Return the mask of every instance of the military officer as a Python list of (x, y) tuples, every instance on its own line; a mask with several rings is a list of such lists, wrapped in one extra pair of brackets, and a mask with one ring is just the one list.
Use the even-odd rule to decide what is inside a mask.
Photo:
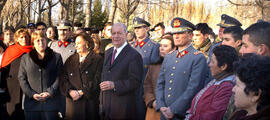
[(145, 119), (146, 107), (143, 98), (143, 82), (148, 69), (148, 65), (152, 63), (156, 63), (160, 60), (159, 49), (159, 44), (154, 42), (149, 38), (149, 34), (148, 34), (150, 23), (149, 23), (143, 19), (136, 17), (133, 20), (133, 25), (137, 39), (136, 40), (132, 45), (141, 55), (143, 60), (143, 65), (144, 69), (143, 74), (143, 78), (141, 82), (141, 84), (137, 92), (137, 111), (138, 120), (142, 120)]
[(205, 55), (206, 59), (208, 58), (208, 53), (212, 44), (209, 38), (210, 33), (211, 35), (212, 30), (208, 25), (207, 23), (199, 23), (195, 26), (195, 30), (193, 32), (193, 42), (195, 49), (199, 50), (200, 51)]
[(57, 27), (59, 36), (59, 40), (57, 41), (52, 42), (51, 46), (49, 47), (52, 49), (56, 52), (60, 54), (61, 54), (63, 62), (64, 64), (66, 60), (69, 56), (70, 56), (74, 54), (76, 52), (75, 45), (75, 44), (71, 38), (70, 34), (71, 28), (72, 30), (71, 24), (67, 21), (63, 20), (65, 21), (60, 21), (59, 25)]
[(207, 79), (209, 74), (209, 69), (206, 62), (206, 59), (202, 53), (198, 51), (192, 46), (191, 42), (193, 34), (192, 32), (195, 27), (192, 23), (182, 18), (177, 17), (173, 19), (171, 23), (173, 36), (175, 45), (178, 49), (171, 53), (166, 55), (162, 65), (157, 83), (156, 90), (156, 97), (157, 105), (156, 110), (161, 112), (161, 120), (170, 119), (176, 120), (183, 119), (185, 115), (185, 112), (190, 106), (191, 101), (194, 96), (209, 80)]
[(214, 46), (213, 44), (211, 48), (210, 48), (208, 56), (209, 56), (208, 60), (206, 61), (209, 63), (211, 59), (212, 53), (213, 48), (221, 44), (222, 42), (224, 29), (228, 27), (235, 26), (239, 26), (239, 27), (243, 25), (235, 18), (230, 16), (229, 16), (225, 14), (222, 14), (221, 17), (221, 22), (218, 24), (216, 25), (220, 27), (219, 30), (218, 39), (217, 37), (214, 43)]

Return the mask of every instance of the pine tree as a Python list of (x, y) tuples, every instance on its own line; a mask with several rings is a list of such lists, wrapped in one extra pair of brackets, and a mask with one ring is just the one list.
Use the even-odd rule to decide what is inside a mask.
[(106, 10), (102, 11), (102, 5), (100, 0), (95, 0), (93, 5), (94, 5), (93, 11), (92, 14), (91, 26), (94, 27), (99, 28), (103, 27), (108, 20), (108, 16), (106, 11), (104, 11)]

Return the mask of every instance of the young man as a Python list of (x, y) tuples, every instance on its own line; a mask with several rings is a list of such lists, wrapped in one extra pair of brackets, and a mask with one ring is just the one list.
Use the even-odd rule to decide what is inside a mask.
[(210, 27), (206, 24), (208, 23), (200, 23), (195, 26), (195, 30), (193, 32), (193, 44), (195, 48), (196, 49), (200, 51), (204, 54), (207, 59), (208, 59), (208, 53), (210, 49), (211, 45), (212, 46), (211, 42), (209, 38), (209, 34), (210, 35), (212, 31)]
[(145, 119), (146, 109), (146, 107), (143, 98), (143, 82), (145, 77), (148, 70), (148, 66), (153, 63), (157, 63), (160, 59), (159, 48), (159, 44), (154, 42), (149, 38), (149, 34), (148, 34), (150, 23), (141, 18), (136, 17), (133, 20), (135, 32), (137, 38), (133, 44), (131, 45), (141, 54), (143, 61), (143, 66), (144, 68), (143, 73), (143, 77), (141, 81), (141, 84), (137, 92), (137, 105), (139, 109), (136, 112), (139, 117), (137, 120), (141, 120)]
[(41, 32), (42, 33), (46, 35), (47, 27), (47, 25), (43, 22), (39, 21), (41, 22), (37, 22), (36, 25), (36, 30)]
[(162, 41), (161, 40), (161, 38), (165, 33), (165, 27), (163, 22), (160, 22), (154, 26), (150, 31), (153, 31), (154, 32), (153, 41), (158, 42)]
[(231, 27), (225, 28), (223, 34), (223, 39), (221, 44), (223, 45), (227, 45), (232, 47), (236, 49), (238, 52), (240, 48), (242, 43), (242, 35), (243, 29), (239, 26), (233, 26)]
[(270, 56), (270, 23), (268, 22), (261, 22), (253, 24), (250, 26), (245, 30), (244, 29), (242, 40), (242, 46), (239, 52), (242, 54), (249, 53), (254, 53), (265, 56)]
[(178, 49), (171, 53), (165, 56), (159, 75), (156, 87), (156, 99), (157, 103), (156, 110), (161, 112), (161, 120), (170, 119), (177, 120), (185, 118), (186, 111), (190, 106), (192, 99), (196, 93), (204, 87), (204, 85), (208, 83), (209, 68), (206, 62), (206, 58), (192, 46), (191, 42), (193, 35), (192, 31), (196, 28), (194, 25), (188, 21), (182, 18), (173, 18), (171, 25), (172, 25), (172, 31), (175, 45)]

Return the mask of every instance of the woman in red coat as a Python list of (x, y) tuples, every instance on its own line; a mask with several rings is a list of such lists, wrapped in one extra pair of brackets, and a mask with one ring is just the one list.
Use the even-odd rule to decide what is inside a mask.
[(2, 81), (2, 82), (6, 83), (6, 88), (7, 86), (6, 92), (8, 92), (10, 98), (7, 103), (6, 105), (7, 107), (7, 111), (11, 119), (17, 120), (18, 119), (24, 119), (24, 112), (22, 109), (22, 91), (19, 84), (18, 77), (18, 73), (22, 54), (28, 53), (32, 50), (32, 46), (30, 44), (30, 36), (28, 33), (26, 29), (18, 29), (14, 35), (15, 43), (14, 45), (9, 46), (6, 50), (3, 55), (1, 66), (1, 70), (2, 76), (1, 75)]
[(238, 55), (234, 48), (225, 45), (221, 45), (221, 46), (216, 47), (213, 49), (213, 53), (212, 58), (209, 65), (212, 75), (215, 78), (207, 84), (203, 89), (198, 92), (194, 98), (193, 98), (191, 106), (187, 112), (186, 118), (184, 119), (189, 120), (222, 120), (224, 114), (226, 110), (227, 106), (228, 103), (232, 94), (232, 90), (235, 77), (233, 74), (233, 62), (238, 60)]

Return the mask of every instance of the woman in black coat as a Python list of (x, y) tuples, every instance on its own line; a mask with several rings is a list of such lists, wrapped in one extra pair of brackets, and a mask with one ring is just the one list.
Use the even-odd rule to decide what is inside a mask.
[(74, 120), (99, 120), (98, 112), (99, 98), (98, 100), (99, 90), (99, 85), (101, 77), (101, 73), (103, 62), (103, 58), (94, 51), (94, 43), (91, 37), (84, 33), (80, 33), (74, 37), (77, 53), (69, 57), (65, 63), (62, 72), (60, 76), (60, 88), (62, 92), (66, 97), (66, 115), (65, 119)]
[(47, 37), (42, 33), (37, 31), (32, 33), (31, 39), (31, 43), (35, 49), (29, 53), (22, 56), (18, 76), (19, 82), (22, 89), (25, 94), (24, 108), (25, 112), (25, 116), (26, 120), (56, 120), (58, 119), (59, 97), (60, 93), (58, 87), (59, 80), (58, 79), (58, 75), (62, 67), (62, 59), (60, 54), (54, 53), (51, 49), (47, 47)]

